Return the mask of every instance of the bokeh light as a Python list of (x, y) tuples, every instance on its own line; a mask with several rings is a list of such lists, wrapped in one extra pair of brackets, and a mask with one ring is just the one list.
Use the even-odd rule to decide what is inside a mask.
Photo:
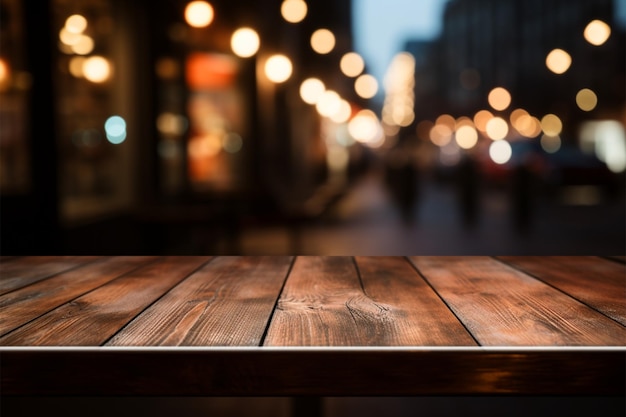
[(561, 137), (557, 136), (542, 135), (540, 142), (542, 149), (547, 153), (556, 153), (561, 147)]
[(508, 108), (511, 102), (511, 96), (509, 92), (504, 88), (500, 87), (496, 87), (490, 91), (488, 97), (488, 101), (491, 107), (499, 111), (506, 110), (504, 109)]
[(579, 108), (584, 111), (591, 111), (596, 108), (598, 101), (597, 96), (594, 91), (585, 88), (579, 91), (576, 96), (576, 102)]
[(86, 55), (90, 54), (93, 50), (95, 45), (93, 39), (86, 35), (81, 35), (77, 42), (71, 46), (71, 50), (76, 54), (81, 55)]
[(214, 11), (212, 6), (208, 2), (202, 1), (192, 1), (186, 6), (184, 14), (186, 22), (193, 27), (200, 28), (209, 26), (213, 20), (214, 16)]
[(351, 136), (358, 142), (373, 145), (377, 144), (382, 134), (382, 129), (379, 121), (375, 113), (370, 110), (360, 110), (348, 124), (348, 130)]
[(474, 128), (474, 124), (472, 120), (468, 117), (464, 116), (461, 116), (455, 120), (455, 131), (464, 126), (468, 126)]
[(350, 105), (347, 101), (342, 99), (340, 103), (339, 109), (334, 114), (330, 116), (331, 120), (339, 124), (345, 123), (349, 120), (352, 113), (352, 110)]
[(507, 163), (511, 159), (512, 153), (512, 147), (508, 142), (503, 140), (492, 142), (489, 148), (489, 155), (493, 162), (501, 165)]
[(363, 58), (358, 54), (354, 52), (348, 52), (341, 58), (340, 65), (341, 70), (346, 76), (351, 77), (356, 77), (362, 73), (364, 69), (365, 64)]
[(391, 117), (393, 124), (403, 127), (407, 127), (412, 124), (415, 119), (415, 115), (413, 110), (413, 106), (409, 104), (404, 105), (396, 106), (392, 109)]
[(59, 34), (59, 38), (63, 45), (71, 46), (77, 44), (80, 40), (82, 36), (80, 33), (77, 33), (71, 32), (65, 27), (60, 30)]
[(561, 134), (563, 126), (561, 119), (557, 116), (553, 114), (546, 114), (541, 120), (541, 128), (546, 135), (551, 136), (557, 136)]
[(447, 145), (452, 139), (453, 131), (450, 127), (444, 124), (436, 123), (431, 129), (429, 133), (429, 137), (432, 143), (440, 147)]
[(104, 127), (107, 139), (110, 143), (115, 144), (120, 144), (125, 141), (126, 137), (126, 123), (124, 119), (117, 115), (115, 115), (108, 118), (105, 123)]
[(340, 111), (341, 105), (341, 98), (337, 92), (330, 90), (325, 90), (322, 94), (316, 104), (316, 108), (318, 112), (321, 116), (327, 117), (331, 117)]
[(10, 71), (9, 70), (9, 66), (5, 60), (0, 58), (0, 83), (2, 83), (6, 82), (9, 78)]
[(188, 122), (185, 116), (176, 114), (169, 112), (165, 112), (160, 114), (157, 118), (157, 128), (161, 134), (165, 135), (180, 136), (185, 133), (188, 126)]
[(478, 133), (474, 127), (466, 125), (462, 125), (456, 132), (455, 139), (459, 147), (465, 149), (471, 149), (477, 144), (478, 140)]
[(456, 121), (454, 117), (450, 115), (446, 114), (442, 114), (436, 119), (435, 124), (438, 125), (443, 125), (447, 127), (450, 132), (454, 132), (454, 131), (456, 127)]
[(275, 83), (282, 83), (288, 80), (291, 76), (293, 68), (290, 60), (286, 56), (279, 54), (271, 56), (266, 62), (265, 65), (265, 71), (267, 78), (271, 81)]
[(86, 29), (88, 24), (87, 20), (83, 15), (75, 14), (68, 17), (65, 22), (65, 27), (68, 31), (72, 33), (79, 34), (83, 33)]
[(302, 99), (305, 103), (313, 105), (316, 104), (324, 92), (325, 91), (325, 87), (324, 83), (320, 80), (316, 78), (308, 78), (301, 83), (300, 90), (300, 95)]
[(541, 132), (541, 125), (539, 121), (534, 117), (529, 114), (526, 110), (522, 109), (516, 109), (511, 113), (510, 118), (511, 124), (515, 130), (525, 137), (530, 138), (534, 138), (538, 136)]
[(375, 77), (369, 74), (365, 74), (358, 77), (355, 82), (355, 90), (358, 95), (362, 98), (367, 99), (373, 98), (377, 94), (378, 90), (378, 83)]
[(509, 119), (511, 123), (512, 126), (519, 131), (519, 128), (518, 128), (520, 120), (526, 116), (529, 116), (529, 114), (526, 110), (522, 109), (516, 109), (511, 112)]
[(503, 119), (499, 117), (495, 117), (487, 122), (486, 128), (486, 132), (489, 138), (495, 141), (503, 140), (508, 134), (509, 130), (508, 123)]
[(101, 56), (91, 56), (83, 62), (82, 72), (84, 77), (88, 80), (95, 83), (102, 83), (106, 81), (110, 78), (111, 72), (111, 66), (108, 60)]
[(565, 51), (561, 49), (554, 49), (547, 55), (546, 60), (546, 65), (550, 71), (556, 74), (563, 74), (568, 70), (571, 65), (572, 61), (571, 56)]
[(584, 37), (591, 45), (599, 46), (603, 44), (607, 41), (611, 34), (611, 30), (610, 26), (606, 23), (600, 20), (593, 20), (588, 24), (584, 30)]
[(247, 27), (236, 29), (231, 38), (231, 48), (235, 54), (240, 57), (247, 58), (256, 54), (260, 46), (260, 39), (256, 31)]
[(328, 54), (334, 49), (336, 41), (334, 34), (330, 30), (326, 29), (317, 29), (312, 35), (310, 40), (311, 46), (316, 53), (323, 54)]
[(281, 6), (281, 14), (284, 19), (288, 22), (293, 23), (297, 23), (302, 21), (306, 17), (308, 9), (306, 2), (302, 0), (284, 0)]
[(490, 111), (486, 110), (480, 110), (475, 114), (473, 119), (475, 127), (480, 131), (482, 132), (486, 132), (487, 128), (487, 124), (494, 116)]

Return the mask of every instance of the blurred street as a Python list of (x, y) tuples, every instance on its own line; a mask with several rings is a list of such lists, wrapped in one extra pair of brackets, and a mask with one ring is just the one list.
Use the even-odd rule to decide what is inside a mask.
[(242, 253), (254, 254), (391, 255), (494, 255), (505, 254), (528, 255), (547, 253), (555, 255), (572, 255), (609, 254), (624, 243), (624, 223), (612, 227), (614, 220), (626, 211), (623, 199), (602, 205), (562, 204), (564, 202), (540, 200), (533, 204), (533, 221), (527, 232), (519, 233), (515, 230), (510, 200), (506, 190), (484, 190), (480, 191), (479, 214), (475, 227), (464, 228), (458, 199), (454, 188), (448, 184), (439, 184), (427, 180), (423, 181), (420, 202), (412, 208), (413, 218), (411, 222), (404, 221), (398, 208), (394, 204), (379, 175), (371, 173), (359, 181), (339, 203), (322, 219), (302, 227), (295, 237), (284, 227), (269, 227), (244, 230), (241, 239)]
[(113, 255), (288, 254), (367, 255), (580, 254), (623, 255), (626, 250), (626, 0), (429, 0), (315, 0), (226, 1), (222, 0), (0, 0), (0, 248), (2, 255)]

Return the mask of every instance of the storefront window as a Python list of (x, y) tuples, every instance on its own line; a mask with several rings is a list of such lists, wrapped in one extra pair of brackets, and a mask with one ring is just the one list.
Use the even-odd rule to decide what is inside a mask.
[(111, 2), (107, 0), (55, 0), (54, 5), (53, 28), (58, 40), (57, 67), (54, 74), (58, 133), (60, 195), (62, 220), (71, 222), (102, 216), (120, 209), (129, 202), (131, 181), (130, 175), (129, 144), (134, 138), (127, 135), (128, 114), (123, 105), (125, 92), (120, 81), (124, 71), (119, 58), (119, 41), (116, 37), (116, 22)]
[(28, 133), (28, 124), (29, 92), (33, 79), (26, 69), (24, 48), (25, 40), (22, 5), (19, 0), (7, 0), (0, 3), (0, 192), (5, 195), (10, 194), (23, 194), (28, 192), (31, 184)]
[(174, 196), (188, 192), (196, 196), (239, 193), (246, 184), (246, 177), (249, 172), (246, 162), (252, 147), (250, 135), (251, 114), (250, 104), (254, 99), (253, 87), (249, 86), (253, 58), (249, 55), (242, 59), (234, 54), (228, 40), (236, 28), (232, 27), (232, 17), (227, 14), (237, 12), (226, 7), (216, 9), (213, 18), (204, 25), (194, 25), (186, 19), (183, 4), (179, 3), (170, 13), (160, 15), (163, 20), (157, 27), (156, 37), (159, 41), (159, 55), (156, 59), (155, 68), (157, 83), (157, 106), (156, 123), (158, 135), (157, 148), (159, 175), (159, 191), (162, 196)]
[(239, 70), (237, 61), (233, 56), (211, 53), (192, 53), (186, 59), (186, 77), (189, 93), (187, 106), (190, 122), (189, 140), (187, 145), (188, 167), (188, 175), (193, 191), (233, 191), (243, 179), (243, 168), (240, 156), (244, 146), (244, 133), (246, 118), (242, 95), (237, 88), (237, 81)]

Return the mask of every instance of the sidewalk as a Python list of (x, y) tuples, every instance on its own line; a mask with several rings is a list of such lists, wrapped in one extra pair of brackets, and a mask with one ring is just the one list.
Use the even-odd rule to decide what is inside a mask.
[[(463, 227), (454, 187), (424, 181), (421, 185), (420, 200), (414, 210), (414, 222), (408, 224), (402, 220), (399, 210), (395, 207), (380, 177), (370, 175), (360, 180), (325, 218), (301, 229), (301, 254), (352, 255), (506, 255), (547, 254), (560, 255), (623, 254), (626, 243), (624, 221), (624, 201), (594, 206), (563, 205), (545, 201), (534, 201), (532, 226), (525, 235), (516, 232), (513, 226), (507, 192), (502, 190), (483, 190), (480, 195), (478, 221), (474, 228), (468, 229)], [(274, 227), (244, 231), (241, 242), (243, 254), (294, 254), (290, 247), (290, 235), (285, 228)]]

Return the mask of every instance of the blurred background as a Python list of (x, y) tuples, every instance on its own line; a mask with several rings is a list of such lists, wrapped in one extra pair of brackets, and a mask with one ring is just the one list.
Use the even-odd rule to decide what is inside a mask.
[(0, 251), (4, 254), (327, 254), (331, 255), (626, 254), (626, 99), (626, 0), (387, 0), (270, 0), (266, 1), (100, 0), (0, 0)]

